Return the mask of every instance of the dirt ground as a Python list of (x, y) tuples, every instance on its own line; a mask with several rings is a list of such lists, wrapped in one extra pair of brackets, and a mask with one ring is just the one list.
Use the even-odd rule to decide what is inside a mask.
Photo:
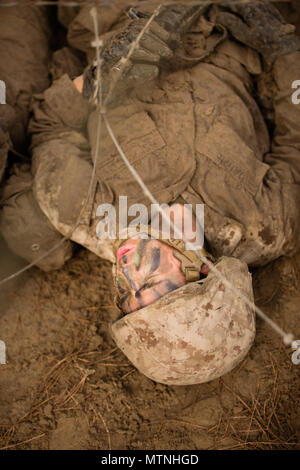
[[(209, 383), (190, 386), (167, 386), (155, 383), (139, 373), (116, 347), (109, 333), (109, 326), (116, 314), (112, 302), (111, 265), (79, 246), (76, 254), (61, 270), (46, 274), (34, 267), (0, 290), (0, 339), (6, 342), (8, 363), (0, 366), (0, 449), (189, 449), (300, 449), (300, 367), (291, 363), (292, 350), (284, 346), (280, 338), (258, 318), (255, 342), (245, 360), (232, 372)], [(285, 330), (293, 332), (296, 338), (300, 340), (300, 253), (292, 259), (281, 258), (265, 267), (252, 271), (256, 303)], [(4, 277), (25, 264), (12, 256), (0, 240), (1, 265), (0, 278)], [(300, 10), (285, 4), (283, 11), (289, 19), (300, 26)]]

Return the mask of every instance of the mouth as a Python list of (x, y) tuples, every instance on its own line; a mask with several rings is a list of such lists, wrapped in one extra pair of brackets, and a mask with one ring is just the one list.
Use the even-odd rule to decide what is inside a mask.
[(210, 270), (210, 268), (207, 264), (203, 264), (201, 268), (201, 273), (205, 275), (209, 275), (208, 274)]

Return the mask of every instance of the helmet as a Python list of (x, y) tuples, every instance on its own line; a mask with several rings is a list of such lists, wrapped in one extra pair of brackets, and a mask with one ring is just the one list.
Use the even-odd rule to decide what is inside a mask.
[[(191, 282), (176, 290), (169, 293), (151, 305), (126, 315), (111, 325), (111, 333), (118, 346), (139, 371), (154, 381), (170, 385), (188, 385), (206, 382), (221, 376), (232, 370), (245, 356), (252, 345), (255, 335), (255, 312), (245, 302), (228, 288), (214, 272), (210, 271), (206, 278), (195, 282)], [(252, 279), (245, 262), (230, 257), (224, 257), (214, 266), (217, 270), (253, 303)]]

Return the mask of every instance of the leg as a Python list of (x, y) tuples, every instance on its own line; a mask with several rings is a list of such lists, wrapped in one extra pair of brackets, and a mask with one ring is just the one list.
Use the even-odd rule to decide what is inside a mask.
[[(20, 169), (16, 170), (15, 174), (8, 180), (3, 191), (2, 210), (0, 214), (0, 230), (9, 248), (16, 254), (30, 263), (34, 261), (61, 241), (62, 237), (55, 229), (41, 210), (33, 195), (32, 188), (32, 177), (28, 165), (24, 166)], [(70, 258), (72, 254), (72, 243), (66, 240), (61, 246), (38, 263), (36, 265), (45, 271), (60, 268), (66, 260)]]

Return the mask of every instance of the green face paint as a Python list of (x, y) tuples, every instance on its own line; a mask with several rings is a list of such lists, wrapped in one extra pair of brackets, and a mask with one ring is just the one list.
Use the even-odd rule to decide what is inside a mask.
[(137, 269), (138, 270), (140, 266), (141, 260), (141, 258), (139, 250), (140, 249), (136, 250), (134, 258), (134, 263)]
[(118, 289), (121, 294), (128, 290), (128, 285), (125, 280), (123, 276), (118, 275), (117, 277), (117, 281)]
[(129, 313), (136, 310), (144, 307), (154, 302), (161, 297), (171, 291), (185, 284), (185, 279), (181, 271), (181, 262), (174, 257), (172, 248), (157, 240), (151, 240), (147, 239), (139, 240), (134, 239), (124, 245), (123, 256), (119, 256), (117, 267), (118, 271), (117, 276), (117, 286), (119, 294), (119, 300), (120, 306), (125, 313)]
[(149, 240), (141, 239), (136, 250), (134, 257), (134, 264), (137, 270), (139, 270), (141, 265), (141, 260), (145, 250), (146, 246), (149, 242)]

